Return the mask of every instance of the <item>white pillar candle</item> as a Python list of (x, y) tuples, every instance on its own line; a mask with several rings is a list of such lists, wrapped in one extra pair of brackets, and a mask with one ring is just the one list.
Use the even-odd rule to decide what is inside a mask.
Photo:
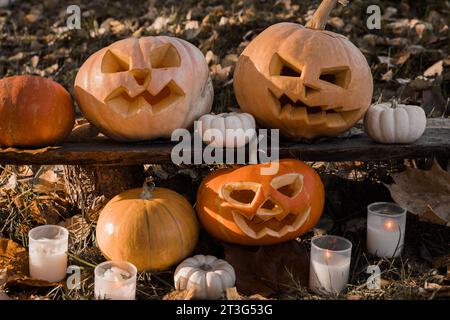
[(321, 294), (338, 294), (346, 288), (349, 278), (349, 274), (351, 258), (351, 250), (352, 246), (351, 242), (344, 238), (330, 235), (327, 235), (313, 238), (311, 242), (311, 255), (310, 268), (309, 287), (314, 291)]
[(96, 299), (117, 300), (135, 300), (137, 268), (133, 264), (123, 261), (108, 261), (100, 264), (95, 268), (95, 295)]
[(32, 229), (29, 233), (29, 266), (30, 276), (36, 279), (45, 280), (51, 282), (57, 282), (62, 280), (66, 277), (67, 265), (68, 235), (69, 235), (68, 230), (60, 226), (52, 225), (44, 225)]
[(368, 206), (367, 227), (367, 248), (368, 252), (379, 257), (398, 257), (402, 251), (404, 243), (406, 219), (406, 209), (402, 208), (394, 203), (381, 203), (374, 203)]

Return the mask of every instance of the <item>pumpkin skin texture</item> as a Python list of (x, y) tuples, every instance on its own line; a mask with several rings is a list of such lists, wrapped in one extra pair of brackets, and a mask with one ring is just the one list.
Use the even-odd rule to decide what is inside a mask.
[[(247, 113), (240, 113), (232, 112), (230, 113), (222, 113), (217, 115), (207, 114), (200, 117), (198, 121), (201, 121), (201, 134), (203, 142), (215, 147), (226, 147), (228, 148), (241, 147), (253, 140), (256, 136), (255, 121), (254, 117)], [(252, 134), (245, 135), (245, 133), (250, 133)]]
[(279, 243), (291, 240), (308, 231), (317, 223), (322, 213), (324, 202), (324, 187), (318, 174), (309, 166), (299, 160), (285, 159), (279, 161), (279, 169), (276, 174), (266, 175), (261, 174), (261, 168), (268, 168), (270, 164), (261, 164), (244, 166), (232, 169), (223, 169), (217, 170), (206, 177), (202, 183), (197, 194), (197, 212), (202, 225), (213, 237), (227, 242), (245, 245), (267, 245)]
[(197, 118), (211, 110), (213, 98), (213, 89), (206, 60), (200, 50), (188, 42), (174, 37), (158, 36), (156, 37), (130, 38), (118, 41), (90, 56), (81, 67), (75, 79), (75, 97), (85, 117), (103, 133), (111, 138), (121, 141), (136, 141), (149, 140), (162, 137), (169, 138), (174, 129), (190, 127)]
[(390, 144), (405, 144), (412, 143), (419, 139), (423, 134), (426, 128), (426, 115), (423, 109), (418, 106), (397, 104), (395, 103), (383, 103), (371, 106), (365, 116), (364, 123), (365, 129), (368, 135), (375, 141), (379, 143)]
[(175, 290), (192, 290), (193, 298), (200, 299), (216, 300), (220, 298), (227, 288), (231, 288), (235, 285), (236, 277), (233, 267), (226, 261), (210, 255), (197, 255), (184, 260), (176, 269), (174, 275)]
[[(280, 129), (281, 134), (291, 140), (308, 140), (324, 136), (335, 136), (351, 128), (357, 121), (361, 119), (371, 103), (373, 91), (373, 81), (370, 68), (364, 56), (356, 46), (343, 36), (332, 32), (305, 27), (292, 23), (279, 23), (269, 27), (251, 41), (239, 58), (234, 75), (234, 88), (237, 100), (243, 111), (253, 114), (258, 122), (264, 127)], [(318, 10), (319, 18), (324, 19), (320, 15), (322, 11)]]
[(143, 188), (138, 188), (126, 191), (118, 195), (109, 201), (101, 213), (97, 225), (96, 231), (97, 243), (101, 251), (108, 259), (129, 261), (135, 265), (139, 271), (148, 270), (153, 271), (164, 270), (177, 263), (189, 255), (194, 248), (198, 239), (199, 227), (195, 212), (190, 204), (184, 197), (173, 191), (165, 188), (155, 188), (150, 198), (142, 198)]
[(75, 123), (75, 114), (72, 100), (69, 93), (59, 84), (49, 79), (36, 76), (25, 76), (16, 76), (0, 79), (0, 146), (7, 147), (40, 147), (58, 144), (64, 140), (70, 133)]

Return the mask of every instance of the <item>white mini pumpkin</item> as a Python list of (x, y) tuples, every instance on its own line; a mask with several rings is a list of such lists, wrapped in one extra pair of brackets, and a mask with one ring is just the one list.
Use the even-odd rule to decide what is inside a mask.
[(220, 298), (227, 288), (231, 288), (235, 285), (236, 277), (233, 267), (226, 261), (210, 255), (196, 255), (183, 261), (175, 270), (174, 278), (175, 288), (178, 290), (192, 290), (193, 297), (199, 299), (204, 299), (215, 300)]
[(419, 139), (424, 133), (426, 126), (426, 116), (424, 111), (420, 106), (398, 104), (395, 102), (377, 104), (370, 107), (365, 116), (364, 121), (365, 129), (370, 138), (371, 138), (377, 142), (387, 144), (404, 144), (411, 143)]
[(255, 124), (255, 119), (251, 114), (231, 112), (232, 113), (223, 113), (216, 115), (210, 114), (206, 114), (200, 117), (198, 121), (200, 121), (200, 133), (203, 141), (208, 144), (214, 147), (226, 147), (228, 148), (241, 147), (253, 140), (256, 135)]

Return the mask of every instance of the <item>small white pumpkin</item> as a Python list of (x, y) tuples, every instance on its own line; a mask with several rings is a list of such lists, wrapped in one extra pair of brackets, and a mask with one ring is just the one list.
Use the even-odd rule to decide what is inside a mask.
[(231, 288), (235, 285), (236, 277), (233, 267), (226, 261), (210, 255), (196, 255), (183, 261), (175, 270), (174, 278), (175, 288), (178, 290), (192, 290), (193, 297), (199, 299), (204, 299), (215, 300), (220, 298), (227, 288)]
[(253, 140), (256, 135), (255, 120), (252, 114), (231, 112), (232, 113), (223, 113), (216, 115), (210, 114), (206, 114), (199, 118), (200, 124), (200, 132), (203, 142), (217, 148), (222, 147), (232, 148), (237, 147), (241, 147)]
[(371, 138), (377, 142), (387, 144), (404, 144), (411, 143), (419, 139), (424, 133), (426, 126), (426, 116), (424, 111), (420, 106), (398, 104), (395, 102), (377, 104), (370, 107), (365, 115), (364, 122), (365, 129), (370, 138)]

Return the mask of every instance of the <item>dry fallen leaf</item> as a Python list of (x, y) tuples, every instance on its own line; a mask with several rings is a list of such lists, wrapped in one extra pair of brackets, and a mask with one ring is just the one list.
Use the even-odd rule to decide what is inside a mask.
[(237, 276), (236, 285), (237, 289), (242, 293), (249, 296), (253, 294), (259, 294), (263, 296), (268, 296), (277, 292), (288, 290), (299, 284), (305, 286), (307, 285), (309, 270), (309, 258), (305, 246), (295, 241), (291, 241), (286, 243), (270, 246), (252, 247), (233, 245), (224, 243), (225, 251), (225, 258), (234, 268)]
[(58, 146), (49, 147), (51, 146), (47, 147), (46, 147), (38, 149), (19, 149), (11, 147), (2, 149), (1, 147), (0, 150), (0, 155), (3, 153), (9, 153), (11, 152), (21, 154), (28, 154), (35, 155), (43, 153), (48, 151), (51, 150), (61, 148)]
[(88, 141), (93, 139), (99, 135), (99, 131), (96, 127), (89, 123), (84, 123), (80, 124), (76, 124), (70, 135), (67, 139), (66, 141), (69, 142), (79, 142)]
[(450, 297), (450, 286), (441, 285), (436, 283), (432, 283), (426, 282), (424, 288), (427, 291), (433, 294), (434, 296), (439, 298)]
[(210, 72), (212, 79), (219, 82), (223, 82), (227, 80), (230, 74), (232, 67), (232, 66), (223, 67), (219, 64), (216, 64), (210, 67)]
[(14, 286), (19, 285), (31, 287), (43, 287), (60, 285), (58, 283), (50, 283), (46, 281), (33, 279), (28, 276), (29, 273), (28, 268), (28, 254), (27, 250), (10, 239), (0, 238), (0, 268), (1, 272), (0, 283), (0, 289), (8, 288)]
[(166, 294), (163, 298), (163, 300), (192, 300), (193, 298), (193, 290), (183, 290), (181, 291), (175, 290)]
[(40, 173), (33, 180), (33, 191), (37, 193), (50, 193), (60, 191), (64, 191), (65, 187), (62, 174), (58, 175), (55, 171), (55, 167), (49, 166), (44, 168), (47, 170), (39, 170)]
[(59, 225), (63, 226), (69, 231), (70, 235), (69, 239), (71, 243), (75, 244), (81, 242), (85, 240), (89, 234), (90, 226), (87, 222), (82, 215), (78, 214), (71, 217), (59, 223)]
[(439, 76), (441, 75), (444, 69), (444, 60), (441, 60), (435, 63), (427, 69), (426, 70), (423, 75), (426, 77), (430, 77)]
[(390, 192), (393, 199), (400, 205), (405, 208), (410, 212), (417, 215), (423, 219), (429, 222), (450, 226), (450, 175), (435, 162), (430, 170), (421, 170), (408, 167), (404, 172), (393, 174), (394, 184), (386, 185)]
[(242, 298), (240, 294), (238, 292), (235, 286), (231, 288), (227, 288), (226, 291), (226, 296), (227, 300), (242, 300)]

